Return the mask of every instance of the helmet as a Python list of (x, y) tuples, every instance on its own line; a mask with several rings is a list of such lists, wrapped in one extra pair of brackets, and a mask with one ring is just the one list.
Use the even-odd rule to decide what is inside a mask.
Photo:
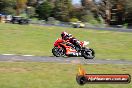
[(70, 38), (72, 37), (72, 34), (70, 34), (66, 35)]
[(62, 32), (61, 35), (62, 39), (66, 39), (64, 38), (69, 34), (66, 32)]

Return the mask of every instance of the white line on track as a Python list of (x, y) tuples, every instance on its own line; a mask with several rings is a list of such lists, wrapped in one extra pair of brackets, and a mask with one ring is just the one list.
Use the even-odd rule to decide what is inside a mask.
[(35, 56), (33, 55), (20, 55), (23, 56)]
[[(0, 55), (11, 56), (16, 55), (18, 54), (2, 54)], [(36, 56), (34, 55), (17, 55), (20, 56)]]
[(85, 63), (88, 64), (102, 64), (100, 63)]
[(14, 55), (16, 54), (1, 54), (4, 55), (8, 55), (6, 56)]
[(110, 59), (105, 59), (108, 60), (112, 60)]

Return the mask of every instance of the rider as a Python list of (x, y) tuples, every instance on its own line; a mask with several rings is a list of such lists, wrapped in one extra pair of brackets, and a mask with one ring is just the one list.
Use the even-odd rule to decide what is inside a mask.
[[(68, 42), (69, 42), (74, 45), (75, 47), (75, 49), (79, 50), (81, 49), (80, 41), (73, 37), (72, 34), (70, 34), (66, 32), (62, 32), (61, 35), (62, 39)], [(72, 45), (70, 46), (74, 47)], [(77, 48), (78, 48), (79, 49), (77, 49)]]

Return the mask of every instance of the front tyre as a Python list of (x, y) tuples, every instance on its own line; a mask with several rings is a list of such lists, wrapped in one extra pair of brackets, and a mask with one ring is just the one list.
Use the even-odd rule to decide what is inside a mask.
[(86, 48), (83, 52), (83, 57), (86, 59), (93, 59), (95, 57), (95, 53), (93, 49), (89, 48), (89, 49)]
[(65, 50), (62, 48), (54, 47), (52, 50), (53, 55), (57, 57), (61, 57), (65, 55)]

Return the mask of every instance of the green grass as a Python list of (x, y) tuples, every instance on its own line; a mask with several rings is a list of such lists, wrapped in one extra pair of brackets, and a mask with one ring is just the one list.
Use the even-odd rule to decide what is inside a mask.
[[(78, 65), (74, 64), (68, 64), (50, 63), (39, 63), (30, 62), (32, 63), (24, 62), (0, 62), (0, 88), (132, 88), (132, 83), (128, 84), (89, 84), (82, 86), (78, 85), (75, 78), (77, 73), (78, 73)], [(90, 65), (84, 65), (83, 67), (90, 75), (91, 73), (98, 74), (119, 74), (128, 74), (132, 75), (132, 66), (128, 65), (100, 65), (98, 64), (92, 65), (88, 64)]]
[(124, 59), (131, 60), (132, 58), (132, 33), (120, 32), (105, 31), (93, 30), (85, 30), (72, 28), (68, 28), (45, 26), (26, 25), (22, 25), (4, 24), (0, 24), (0, 54), (6, 53), (19, 54), (31, 54), (41, 56), (50, 56), (52, 55), (51, 50), (53, 48), (53, 44), (55, 40), (59, 37), (60, 37), (60, 33), (63, 31), (66, 31), (72, 34), (78, 39), (83, 41), (84, 40), (88, 40), (90, 41), (90, 45), (89, 46), (95, 50), (97, 59)]

